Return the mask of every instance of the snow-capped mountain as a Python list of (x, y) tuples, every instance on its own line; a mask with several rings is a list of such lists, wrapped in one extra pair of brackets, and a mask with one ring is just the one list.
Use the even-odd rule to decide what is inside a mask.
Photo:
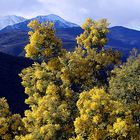
[(24, 18), (19, 16), (13, 15), (8, 15), (10, 16), (6, 16), (0, 17), (0, 30), (6, 27), (7, 26), (16, 24), (24, 21), (28, 19), (26, 19)]
[[(28, 43), (28, 34), (29, 29), (27, 26), (27, 25), (31, 20), (36, 19), (40, 21), (42, 23), (48, 21), (53, 21), (56, 29), (56, 33), (58, 37), (62, 39), (63, 44), (64, 48), (68, 49), (70, 52), (76, 45), (75, 38), (83, 32), (82, 28), (75, 24), (67, 21), (56, 15), (54, 15), (50, 14), (52, 15), (42, 16), (38, 16), (34, 18), (30, 19), (27, 20), (14, 25), (8, 26), (0, 31), (0, 52), (2, 52), (13, 55), (18, 56), (23, 55), (24, 46)], [(138, 31), (122, 27), (118, 26), (110, 28), (110, 32), (108, 36), (109, 39), (108, 46), (112, 46), (113, 49), (116, 49), (123, 53), (125, 57), (127, 57), (132, 49), (133, 48), (137, 48), (139, 51), (140, 53), (140, 31)]]
[(12, 29), (12, 30), (14, 29), (23, 30), (25, 31), (26, 29), (26, 31), (30, 29), (27, 27), (27, 26), (29, 22), (33, 20), (37, 20), (41, 23), (48, 22), (46, 21), (53, 22), (54, 22), (54, 27), (57, 28), (69, 28), (78, 27), (80, 26), (74, 23), (70, 22), (69, 22), (58, 16), (53, 14), (49, 14), (51, 15), (42, 16), (38, 16), (34, 18), (29, 19), (24, 21), (22, 21), (19, 23), (17, 23), (13, 25), (9, 25), (3, 29), (1, 30), (5, 31), (8, 30), (8, 31)]
[(78, 25), (67, 21), (60, 17), (60, 16), (53, 14), (49, 14), (51, 15), (43, 16), (38, 16), (32, 19), (37, 19), (38, 21), (42, 23), (47, 21), (52, 22), (54, 22), (55, 25), (66, 28), (69, 27), (78, 27)]

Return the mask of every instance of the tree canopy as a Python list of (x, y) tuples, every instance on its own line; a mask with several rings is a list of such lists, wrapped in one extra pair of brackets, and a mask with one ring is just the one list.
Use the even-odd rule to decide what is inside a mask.
[[(77, 37), (77, 45), (71, 53), (62, 47), (61, 40), (56, 36), (53, 24), (48, 22), (44, 24), (40, 24), (37, 20), (31, 21), (28, 26), (32, 29), (29, 33), (29, 44), (25, 47), (26, 57), (33, 59), (35, 61), (33, 65), (23, 70), (20, 74), (25, 91), (28, 97), (24, 102), (29, 105), (29, 109), (25, 111), (25, 115), (22, 119), (19, 115), (13, 115), (9, 112), (9, 108), (5, 99), (1, 99), (0, 104), (0, 114), (1, 112), (0, 120), (3, 124), (0, 128), (0, 134), (1, 138), (7, 140), (11, 139), (20, 140), (116, 140), (114, 139), (123, 140), (127, 139), (130, 140), (140, 140), (139, 133), (140, 129), (139, 124), (139, 86), (139, 58), (134, 60), (129, 61), (125, 64), (121, 65), (120, 60), (120, 53), (115, 50), (105, 48), (107, 41), (107, 34), (109, 33), (108, 26), (109, 25), (106, 19), (95, 21), (91, 19), (87, 19), (85, 23), (81, 26), (84, 30), (82, 34)], [(9, 122), (14, 122), (14, 127), (11, 126)], [(114, 67), (116, 67), (113, 71), (113, 75), (111, 71)]]

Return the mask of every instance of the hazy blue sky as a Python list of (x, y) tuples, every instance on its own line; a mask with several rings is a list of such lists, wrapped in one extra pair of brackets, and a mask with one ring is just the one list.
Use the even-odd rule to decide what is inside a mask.
[(80, 25), (85, 19), (85, 18), (90, 17), (94, 19), (107, 18), (113, 27), (115, 25), (120, 25), (132, 28), (139, 29), (140, 29), (140, 0), (0, 0), (0, 16), (9, 15), (13, 14), (23, 16), (27, 18), (35, 17), (35, 16), (39, 15), (56, 14), (67, 20), (71, 21)]

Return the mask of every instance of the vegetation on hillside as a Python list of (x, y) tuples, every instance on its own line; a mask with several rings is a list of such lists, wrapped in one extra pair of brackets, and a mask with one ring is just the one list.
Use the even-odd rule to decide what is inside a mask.
[(25, 116), (22, 118), (17, 114), (12, 115), (9, 110), (6, 100), (2, 98), (0, 101), (0, 135), (2, 139), (9, 140), (90, 140), (140, 140), (140, 108), (139, 106), (140, 102), (139, 79), (140, 56), (132, 55), (125, 64), (121, 64), (120, 59), (120, 52), (109, 49), (104, 49), (107, 42), (107, 34), (109, 33), (107, 20), (103, 19), (98, 21), (94, 21), (88, 18), (82, 26), (83, 30), (84, 30), (82, 34), (76, 38), (77, 42), (77, 45), (72, 53), (63, 48), (60, 39), (56, 37), (55, 31), (52, 23), (41, 24), (37, 21), (31, 21), (28, 26), (32, 29), (29, 33), (29, 39), (30, 41), (25, 48), (26, 53), (26, 57), (33, 59), (35, 61), (33, 65), (23, 70), (20, 75), (22, 79), (22, 84), (28, 97), (24, 102), (30, 106), (29, 110), (25, 110)]

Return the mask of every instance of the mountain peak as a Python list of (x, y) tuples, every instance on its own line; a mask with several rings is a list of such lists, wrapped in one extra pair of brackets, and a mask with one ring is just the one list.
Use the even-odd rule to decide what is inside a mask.
[[(1, 19), (0, 17), (0, 30), (3, 29), (1, 30), (6, 31), (12, 29), (24, 30), (28, 31), (30, 29), (27, 26), (29, 22), (33, 20), (37, 20), (41, 23), (44, 23), (48, 21), (48, 22), (52, 22), (54, 23), (54, 27), (57, 28), (69, 28), (78, 27), (80, 26), (74, 23), (70, 22), (69, 22), (57, 15), (53, 14), (48, 14), (50, 15), (40, 15), (34, 18), (30, 19), (25, 19), (25, 18), (13, 15), (11, 16), (5, 16), (5, 19)], [(7, 24), (7, 28), (6, 26)]]
[(12, 25), (25, 21), (26, 19), (20, 16), (12, 15), (8, 15), (6, 16), (0, 17), (0, 29), (4, 28), (9, 25)]
[(43, 17), (52, 18), (59, 19), (63, 19), (61, 17), (55, 14), (51, 14), (47, 15), (40, 15), (36, 17)]
[(63, 21), (64, 23), (65, 20), (59, 16), (54, 14), (51, 14), (47, 15), (42, 15), (35, 17), (38, 18), (42, 18), (43, 20), (43, 18), (48, 20), (55, 21), (60, 20), (58, 21)]
[(78, 25), (67, 21), (59, 16), (54, 14), (50, 14), (48, 15), (41, 15), (34, 18), (32, 19), (37, 19), (38, 21), (42, 23), (47, 21), (51, 22), (55, 22), (54, 23), (56, 26), (57, 28), (58, 26), (63, 28), (72, 27), (80, 27)]

